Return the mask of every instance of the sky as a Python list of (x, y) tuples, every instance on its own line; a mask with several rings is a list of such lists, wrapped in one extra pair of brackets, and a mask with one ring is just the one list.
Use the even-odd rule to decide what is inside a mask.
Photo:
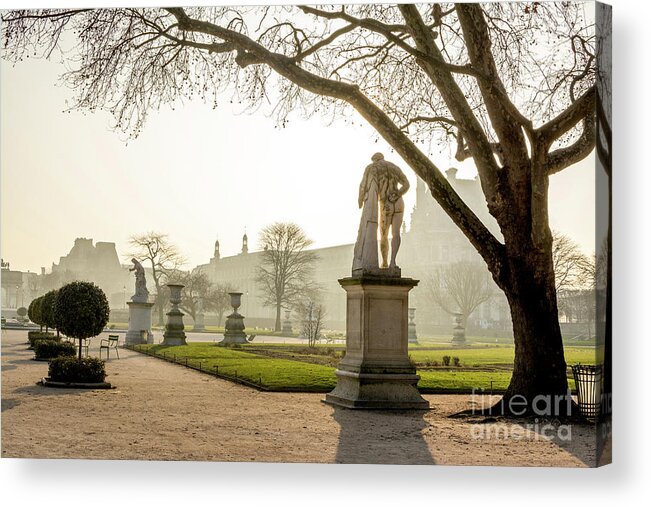
[[(276, 221), (296, 221), (318, 247), (355, 242), (358, 224), (357, 190), (364, 168), (377, 150), (402, 167), (413, 188), (405, 197), (407, 211), (415, 205), (415, 174), (360, 118), (352, 125), (316, 117), (309, 120), (293, 117), (286, 128), (276, 128), (276, 122), (262, 112), (243, 114), (226, 100), (216, 109), (199, 101), (152, 113), (138, 139), (128, 141), (125, 134), (111, 130), (111, 117), (106, 113), (64, 112), (74, 93), (58, 80), (64, 68), (57, 62), (30, 60), (14, 66), (3, 60), (0, 64), (0, 90), (1, 256), (13, 269), (38, 271), (67, 254), (78, 236), (116, 243), (122, 262), (126, 260), (129, 236), (153, 230), (167, 233), (188, 260), (187, 268), (209, 261), (216, 238), (220, 240), (222, 257), (240, 252), (242, 235), (246, 230), (251, 248), (256, 250), (258, 233), (266, 225)], [(594, 157), (590, 158), (550, 178), (550, 221), (553, 228), (573, 238), (587, 254), (594, 251)], [(431, 156), (442, 170), (456, 166), (462, 179), (476, 176), (472, 162), (458, 163), (447, 146)]]

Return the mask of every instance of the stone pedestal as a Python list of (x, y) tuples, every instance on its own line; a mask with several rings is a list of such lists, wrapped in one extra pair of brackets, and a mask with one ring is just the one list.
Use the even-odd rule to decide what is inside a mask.
[(170, 290), (170, 301), (172, 304), (172, 308), (167, 314), (167, 321), (165, 327), (164, 338), (161, 344), (167, 346), (186, 345), (186, 336), (184, 330), (183, 318), (184, 314), (179, 310), (178, 305), (181, 300), (181, 289), (185, 286), (177, 284), (167, 284)]
[[(153, 335), (151, 330), (152, 310), (154, 303), (133, 301), (129, 301), (127, 304), (129, 308), (129, 317), (128, 330), (125, 339), (125, 345), (132, 345), (148, 343), (151, 338), (153, 343)], [(143, 332), (147, 333), (143, 342)]]
[(338, 280), (347, 294), (346, 356), (339, 364), (336, 373), (338, 379), (336, 388), (326, 396), (325, 403), (349, 408), (366, 409), (429, 409), (429, 403), (423, 399), (416, 387), (419, 377), (408, 357), (408, 293), (419, 281), (407, 278), (365, 275)]
[(290, 319), (290, 311), (286, 309), (285, 314), (285, 318), (282, 324), (282, 333), (288, 335), (289, 335), (293, 332), (292, 327), (292, 325)]
[(455, 313), (455, 326), (453, 330), (453, 337), (450, 343), (455, 346), (466, 346), (466, 338), (465, 329), (462, 324), (462, 313)]
[(408, 334), (408, 342), (412, 344), (418, 344), (416, 328), (415, 319), (415, 314), (416, 308), (408, 308), (409, 315)]
[(231, 300), (231, 305), (233, 308), (233, 312), (226, 318), (224, 337), (225, 338), (217, 344), (222, 346), (226, 345), (241, 344), (247, 343), (247, 339), (245, 331), (244, 316), (240, 315), (237, 311), (241, 304), (241, 299), (242, 293), (229, 293)]

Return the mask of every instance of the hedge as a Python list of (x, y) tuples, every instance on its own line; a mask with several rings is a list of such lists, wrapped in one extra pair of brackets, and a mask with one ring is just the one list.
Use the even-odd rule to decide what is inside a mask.
[(76, 347), (71, 342), (61, 342), (54, 340), (43, 339), (37, 341), (34, 346), (35, 355), (36, 359), (53, 359), (59, 357), (74, 357), (76, 354)]
[(49, 364), (49, 373), (50, 380), (58, 382), (93, 383), (99, 383), (104, 382), (106, 376), (105, 367), (105, 363), (98, 358), (90, 357), (83, 358), (71, 357), (59, 357), (52, 360)]

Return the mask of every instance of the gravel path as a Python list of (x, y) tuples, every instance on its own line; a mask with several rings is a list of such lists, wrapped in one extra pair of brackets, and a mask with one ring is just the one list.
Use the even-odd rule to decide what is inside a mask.
[[(467, 420), (448, 418), (449, 415), (472, 406), (468, 395), (427, 395), (433, 410), (425, 412), (354, 411), (334, 408), (321, 402), (322, 394), (264, 393), (124, 349), (120, 349), (120, 359), (111, 358), (107, 364), (108, 380), (117, 388), (97, 391), (46, 388), (34, 384), (47, 373), (47, 363), (32, 361), (33, 352), (26, 349), (26, 332), (2, 330), (2, 457), (173, 460), (358, 463), (535, 466), (588, 466), (595, 461), (594, 429), (587, 426), (571, 426), (571, 441), (541, 437), (539, 427), (528, 429), (515, 422), (473, 424)], [(98, 337), (91, 341), (91, 355), (98, 355)]]

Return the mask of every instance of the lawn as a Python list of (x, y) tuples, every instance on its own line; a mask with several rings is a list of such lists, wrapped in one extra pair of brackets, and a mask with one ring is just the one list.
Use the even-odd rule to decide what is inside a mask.
[[(336, 384), (335, 369), (342, 356), (343, 347), (332, 347), (320, 346), (314, 351), (302, 345), (271, 344), (267, 345), (245, 345), (237, 349), (217, 346), (213, 343), (190, 343), (184, 346), (140, 345), (137, 349), (171, 360), (205, 371), (240, 380), (273, 391), (329, 392)], [(475, 348), (453, 349), (448, 348), (424, 349), (410, 349), (410, 357), (415, 364), (421, 379), (418, 386), (422, 392), (471, 392), (474, 388), (499, 393), (507, 387), (510, 379), (514, 350), (512, 346), (481, 346)], [(585, 364), (594, 363), (594, 348), (566, 347), (567, 364), (580, 362)], [(461, 368), (441, 366), (443, 354), (460, 358)], [(570, 388), (574, 388), (574, 381), (569, 377)]]
[(291, 391), (326, 392), (334, 388), (336, 381), (334, 374), (334, 367), (255, 354), (239, 349), (220, 347), (212, 343), (191, 343), (184, 346), (141, 345), (136, 348), (171, 359), (175, 357), (184, 364), (186, 358), (188, 365), (210, 372), (230, 377), (235, 377), (274, 391)]

